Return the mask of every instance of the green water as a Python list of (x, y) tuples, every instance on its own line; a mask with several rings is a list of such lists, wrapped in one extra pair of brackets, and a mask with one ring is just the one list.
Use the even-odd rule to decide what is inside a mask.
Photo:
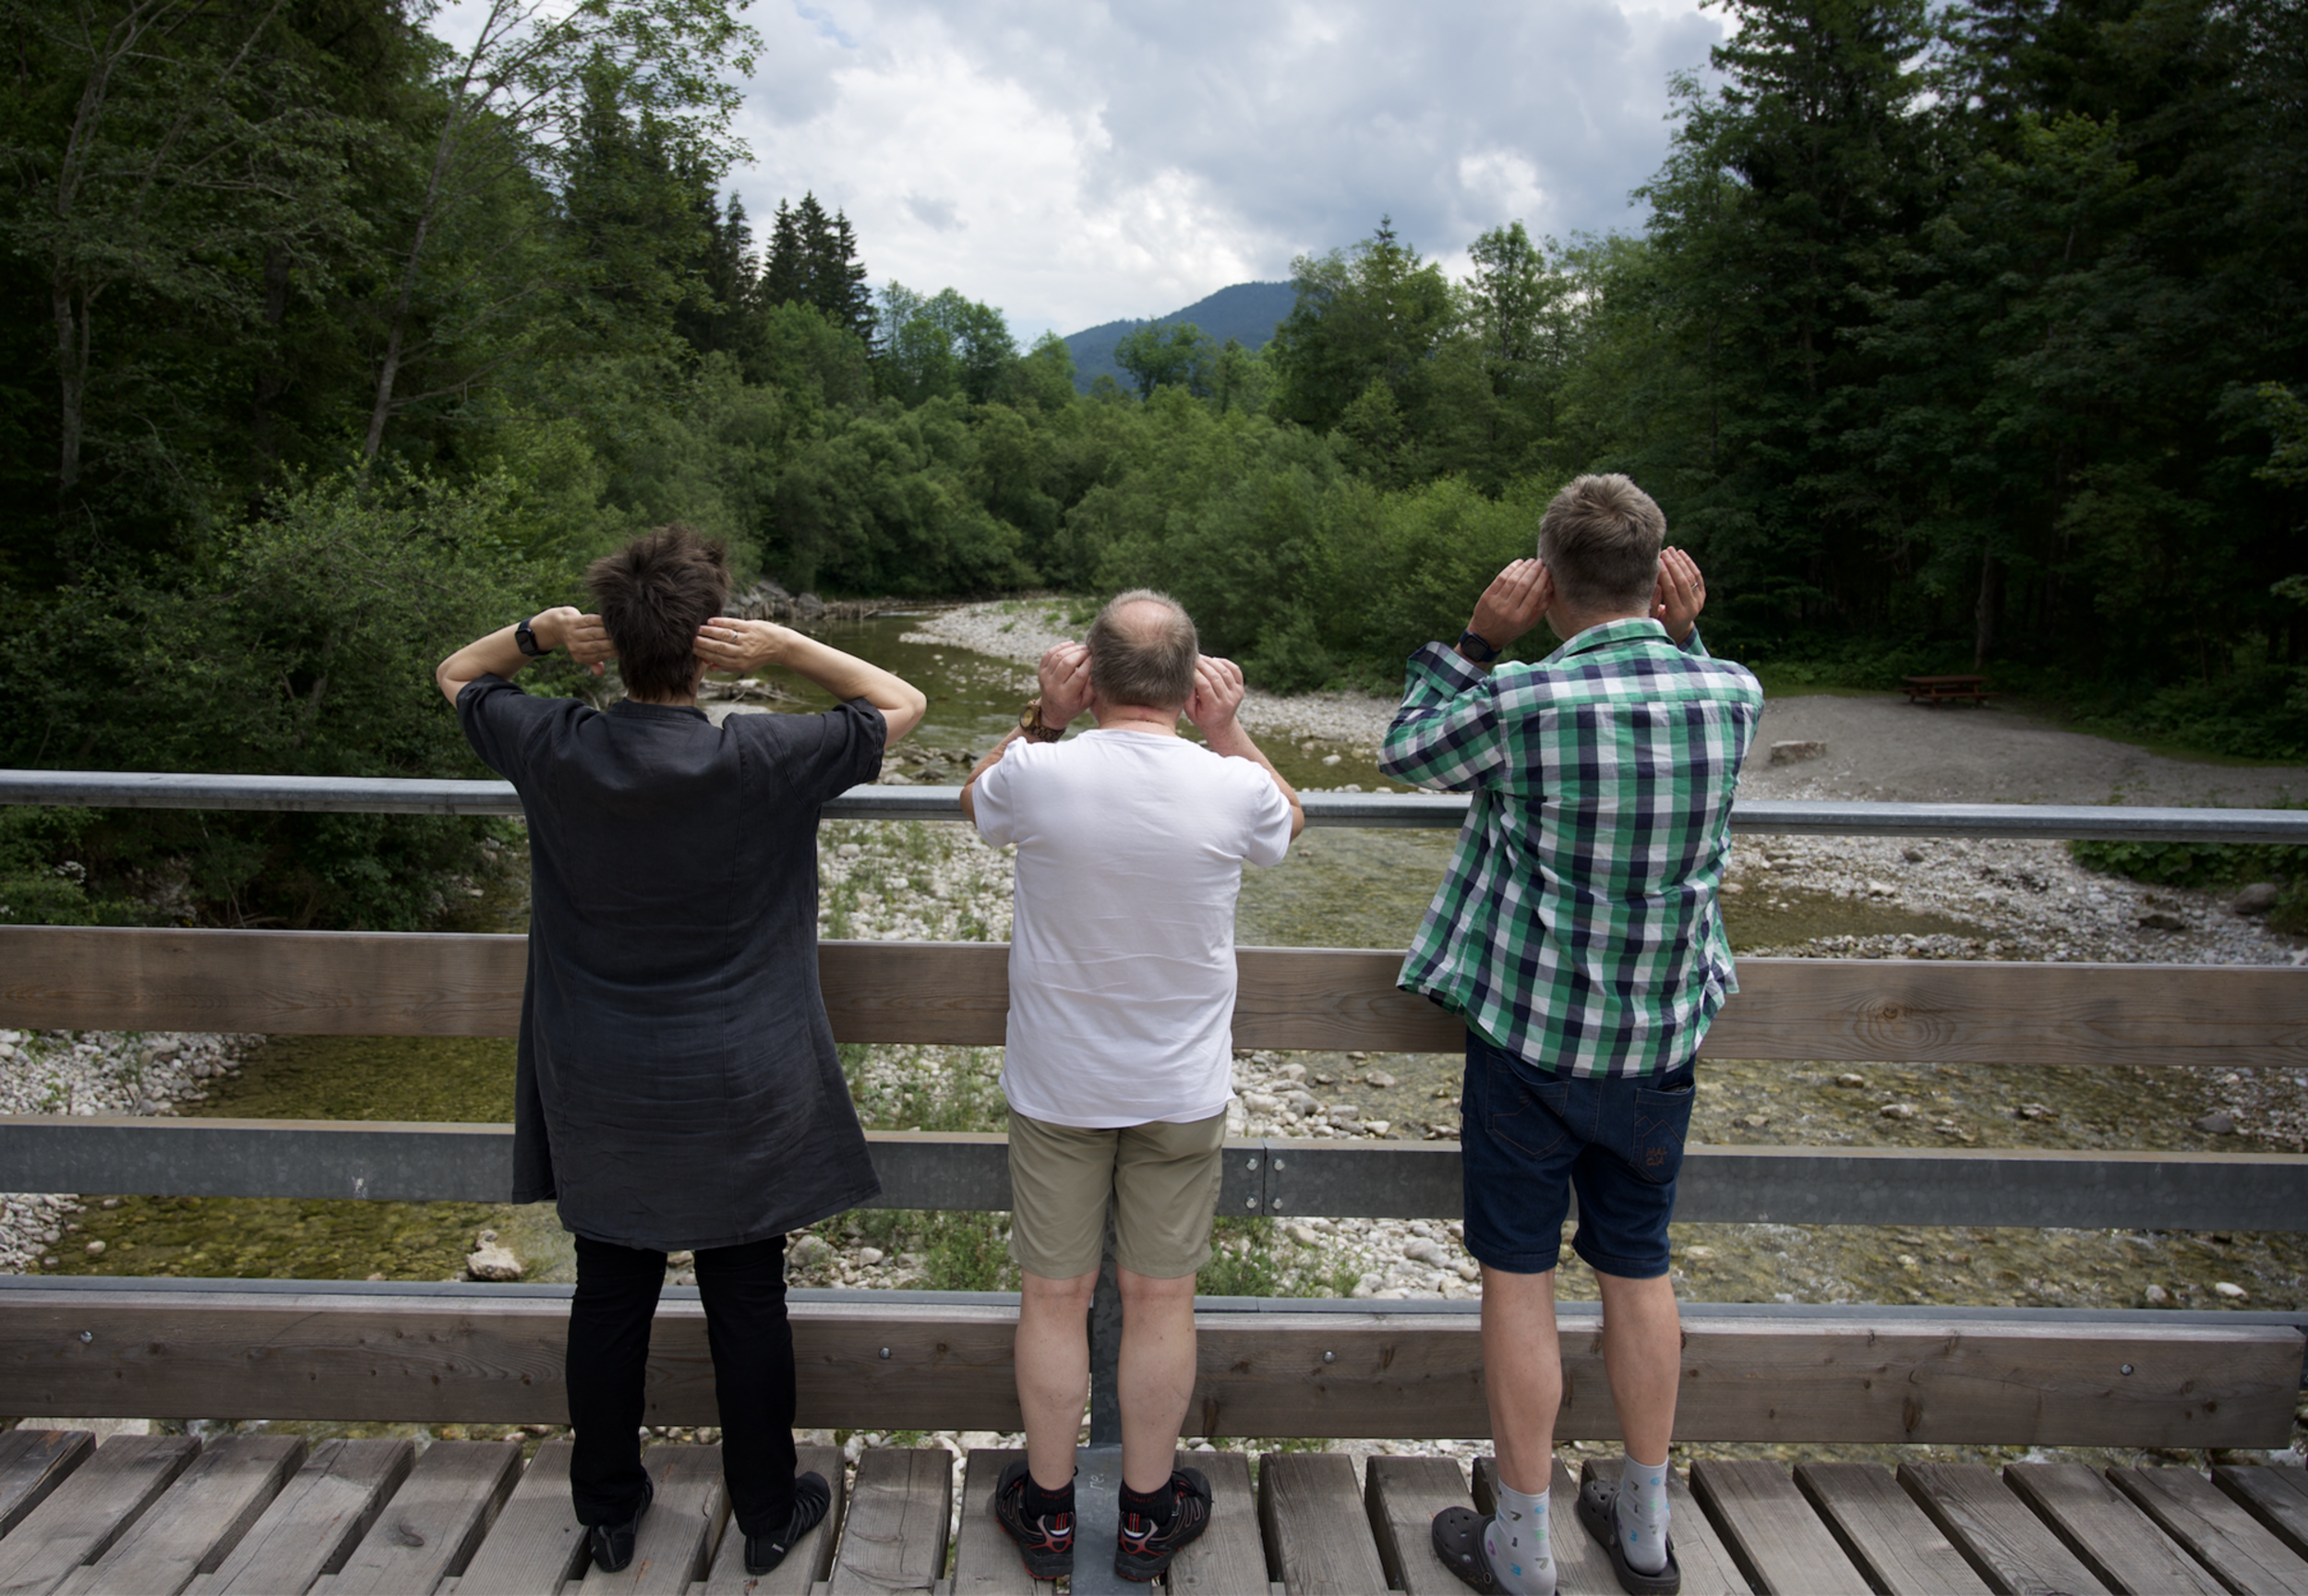
[[(1685, 1293), (1700, 1300), (1914, 1302), (2132, 1306), (2156, 1283), (2184, 1306), (2218, 1306), (2214, 1280), (2244, 1283), (2252, 1308), (2287, 1306), (2302, 1299), (2308, 1240), (2288, 1236), (2146, 1237), (2115, 1232), (1678, 1225)], [(2193, 1072), (2040, 1067), (1793, 1064), (1710, 1061), (1703, 1070), (1694, 1143), (2227, 1149), (2189, 1123), (2214, 1103), (2209, 1083)], [(456, 1277), (477, 1232), (494, 1228), (533, 1264), (532, 1278), (568, 1278), (568, 1244), (548, 1209), (475, 1205), (126, 1198), (85, 1212), (59, 1252), (59, 1272), (259, 1278), (432, 1279)], [(251, 1055), (238, 1078), (210, 1082), (209, 1100), (186, 1111), (233, 1117), (501, 1122), (511, 1118), (514, 1048), (510, 1040), (283, 1038)], [(1403, 947), (1414, 931), (1453, 846), (1449, 833), (1315, 829), (1302, 837), (1282, 867), (1245, 872), (1238, 937), (1249, 944)], [(931, 710), (904, 768), (920, 783), (952, 784), (1009, 725), (1031, 686), (1029, 670), (953, 649), (898, 641), (916, 618), (888, 617), (827, 629), (831, 640), (908, 677), (929, 692)], [(1316, 1093), (1354, 1102), (1410, 1137), (1455, 1129), (1459, 1061), (1454, 1055), (1376, 1056), (1303, 1054)], [(1873, 901), (1779, 892), (1725, 900), (1735, 948), (1794, 947), (1830, 935), (1981, 936), (1979, 926)], [(1314, 786), (1388, 786), (1351, 749), (1276, 739), (1268, 748), (1287, 777)], [(458, 913), (451, 930), (518, 930), (526, 920), (525, 880), (514, 870)], [(946, 1122), (945, 1106), (986, 1117), (981, 1081), (969, 1101), (874, 1104), (876, 1123)], [(1568, 1264), (1561, 1287), (1568, 1297), (1592, 1295), (1582, 1266)], [(824, 695), (789, 678), (793, 709), (822, 708)], [(1917, 1104), (1914, 1120), (1885, 1120), (1877, 1110), (1890, 1097)], [(1376, 1087), (1365, 1075), (1381, 1065), (1393, 1083)], [(922, 1079), (920, 1091), (934, 1096), (953, 1084)], [(2021, 1117), (2028, 1103), (2050, 1106), (2050, 1117)]]

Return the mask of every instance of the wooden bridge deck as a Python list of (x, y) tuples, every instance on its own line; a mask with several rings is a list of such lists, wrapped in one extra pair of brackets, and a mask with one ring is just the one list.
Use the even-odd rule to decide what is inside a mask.
[[(457, 1596), (561, 1596), (583, 1593), (1031, 1592), (1033, 1585), (986, 1509), (993, 1481), (1013, 1452), (972, 1451), (963, 1470), (960, 1534), (948, 1547), (956, 1472), (944, 1450), (869, 1450), (847, 1481), (834, 1448), (805, 1448), (804, 1463), (835, 1482), (835, 1514), (771, 1577), (746, 1578), (714, 1446), (662, 1444), (645, 1454), (657, 1491), (631, 1566), (615, 1576), (591, 1569), (567, 1500), (568, 1442), (547, 1442), (524, 1469), (519, 1443), (329, 1440), (311, 1446), (292, 1436), (114, 1436), (97, 1446), (84, 1431), (0, 1433), (0, 1592), (196, 1596), (457, 1592)], [(1688, 1596), (1754, 1592), (2284, 1592), (2308, 1596), (2308, 1472), (2299, 1468), (2109, 1469), (2060, 1464), (1877, 1466), (1699, 1461), (1676, 1487), (1675, 1533)], [(1256, 1486), (1244, 1454), (1195, 1454), (1218, 1493), (1213, 1528), (1172, 1566), (1168, 1588), (1216, 1596), (1460, 1590), (1427, 1549), (1426, 1523), (1444, 1506), (1490, 1503), (1491, 1470), (1433, 1458), (1373, 1458), (1363, 1479), (1344, 1454), (1268, 1454)], [(1572, 1476), (1557, 1464), (1555, 1539), (1565, 1596), (1605, 1596), (1617, 1589), (1606, 1558), (1576, 1526)], [(1100, 1556), (1085, 1543), (1083, 1588), (1111, 1589)]]

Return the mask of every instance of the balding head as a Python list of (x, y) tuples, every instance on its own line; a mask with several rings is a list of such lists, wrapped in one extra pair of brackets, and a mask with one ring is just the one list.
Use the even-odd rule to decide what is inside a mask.
[(1166, 594), (1142, 589), (1122, 594), (1106, 605), (1091, 626), (1088, 638), (1092, 688), (1106, 703), (1173, 711), (1182, 710), (1193, 693), (1199, 643), (1195, 626), (1182, 606)]

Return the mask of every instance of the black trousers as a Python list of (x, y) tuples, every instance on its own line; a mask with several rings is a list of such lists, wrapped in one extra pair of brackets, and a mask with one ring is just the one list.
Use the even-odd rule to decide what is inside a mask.
[[(716, 1385), (725, 1476), (735, 1518), (748, 1535), (776, 1532), (787, 1523), (794, 1495), (796, 1384), (783, 1269), (783, 1236), (739, 1246), (698, 1251), (695, 1259)], [(586, 1526), (622, 1524), (643, 1503), (645, 1484), (640, 1440), (644, 1415), (644, 1382), (651, 1326), (666, 1271), (665, 1253), (610, 1244), (576, 1237), (577, 1276), (566, 1345), (566, 1386), (574, 1438), (570, 1477), (576, 1517)]]

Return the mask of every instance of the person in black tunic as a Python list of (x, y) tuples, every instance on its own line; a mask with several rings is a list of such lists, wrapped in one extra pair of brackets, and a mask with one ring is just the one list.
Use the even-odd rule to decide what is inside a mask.
[[(517, 1066), (514, 1202), (554, 1200), (578, 1254), (566, 1360), (573, 1504), (599, 1566), (623, 1568), (653, 1493), (638, 1445), (650, 1327), (670, 1250), (693, 1250), (715, 1375), (726, 1479), (750, 1574), (764, 1574), (825, 1514), (830, 1490), (815, 1472), (795, 1478), (795, 1378), (783, 1277), (786, 1233), (873, 1199), (881, 1191), (844, 1081), (818, 987), (816, 828), (824, 801), (879, 774), (884, 750), (920, 722), (924, 695), (896, 677), (782, 626), (720, 617), (729, 582), (723, 547), (676, 526), (639, 538), (587, 572), (598, 615), (552, 608), (460, 649), (436, 673), (479, 758), (515, 785), (528, 819), (533, 902)], [(845, 702), (823, 714), (736, 714), (715, 728), (694, 702), (705, 668), (750, 670), (772, 662), (787, 666)], [(614, 656), (629, 696), (601, 713), (576, 699), (528, 696), (509, 680), (529, 657), (562, 650), (597, 672)]]

